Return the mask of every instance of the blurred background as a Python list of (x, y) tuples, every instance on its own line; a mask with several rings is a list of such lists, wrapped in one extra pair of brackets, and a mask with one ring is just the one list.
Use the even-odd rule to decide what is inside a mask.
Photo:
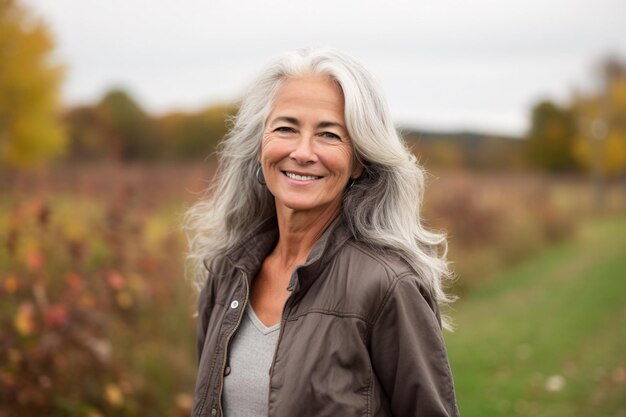
[(332, 46), (353, 54), (378, 77), (403, 136), (430, 174), (423, 214), (430, 227), (449, 232), (449, 256), (458, 279), (450, 290), (461, 297), (449, 312), (458, 328), (446, 336), (462, 416), (626, 416), (626, 65), (626, 3), (622, 0), (433, 2), (318, 1), (301, 4), (284, 1), (154, 1), (0, 0), (0, 416), (187, 416), (190, 410), (195, 374), (195, 293), (184, 273), (185, 242), (181, 230), (182, 215), (210, 180), (216, 164), (212, 152), (226, 130), (225, 118), (235, 114), (239, 96), (269, 56), (297, 47)]

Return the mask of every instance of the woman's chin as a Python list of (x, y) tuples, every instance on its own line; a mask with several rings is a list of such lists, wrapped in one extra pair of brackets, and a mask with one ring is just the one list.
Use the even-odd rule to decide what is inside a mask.
[(324, 202), (322, 203), (308, 199), (298, 198), (300, 199), (293, 199), (278, 201), (276, 203), (277, 212), (289, 212), (308, 213), (311, 215), (320, 215), (332, 211), (337, 211), (330, 208), (337, 206), (331, 202)]

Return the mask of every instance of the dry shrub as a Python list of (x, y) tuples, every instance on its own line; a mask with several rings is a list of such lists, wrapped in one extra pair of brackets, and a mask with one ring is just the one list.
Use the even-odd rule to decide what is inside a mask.
[(497, 272), (526, 258), (548, 244), (566, 239), (574, 232), (577, 222), (576, 215), (559, 207), (554, 201), (553, 185), (544, 179), (527, 175), (471, 175), (464, 173), (447, 173), (431, 184), (426, 200), (426, 216), (434, 227), (448, 232), (450, 248), (450, 258), (458, 278), (457, 283), (462, 288), (492, 277)]
[[(85, 177), (17, 178), (14, 184), (29, 184), (29, 190), (13, 188), (0, 204), (0, 314), (0, 416), (77, 416), (188, 415), (188, 400), (195, 374), (194, 329), (195, 302), (190, 286), (183, 280), (182, 237), (177, 233), (179, 217), (169, 212), (161, 212), (169, 197), (162, 193), (168, 188), (153, 177), (131, 170), (127, 178), (121, 172), (106, 179)], [(63, 179), (71, 186), (85, 187), (82, 192), (67, 193), (62, 190)]]

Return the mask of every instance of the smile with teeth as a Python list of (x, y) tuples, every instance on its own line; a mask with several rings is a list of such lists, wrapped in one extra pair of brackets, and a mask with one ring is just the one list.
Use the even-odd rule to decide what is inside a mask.
[(323, 178), (319, 176), (301, 175), (286, 171), (284, 171), (284, 174), (291, 179), (298, 181), (305, 181), (314, 180)]

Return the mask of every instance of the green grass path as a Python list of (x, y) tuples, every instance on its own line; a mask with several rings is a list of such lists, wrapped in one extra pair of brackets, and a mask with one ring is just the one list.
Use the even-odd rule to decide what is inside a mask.
[(455, 379), (460, 410), (463, 417), (520, 416), (599, 416), (626, 416), (626, 218), (592, 219), (584, 223), (576, 239), (562, 246), (550, 248), (521, 266), (488, 284), (473, 289), (456, 304), (454, 314), (457, 332), (446, 335), (451, 364)]

